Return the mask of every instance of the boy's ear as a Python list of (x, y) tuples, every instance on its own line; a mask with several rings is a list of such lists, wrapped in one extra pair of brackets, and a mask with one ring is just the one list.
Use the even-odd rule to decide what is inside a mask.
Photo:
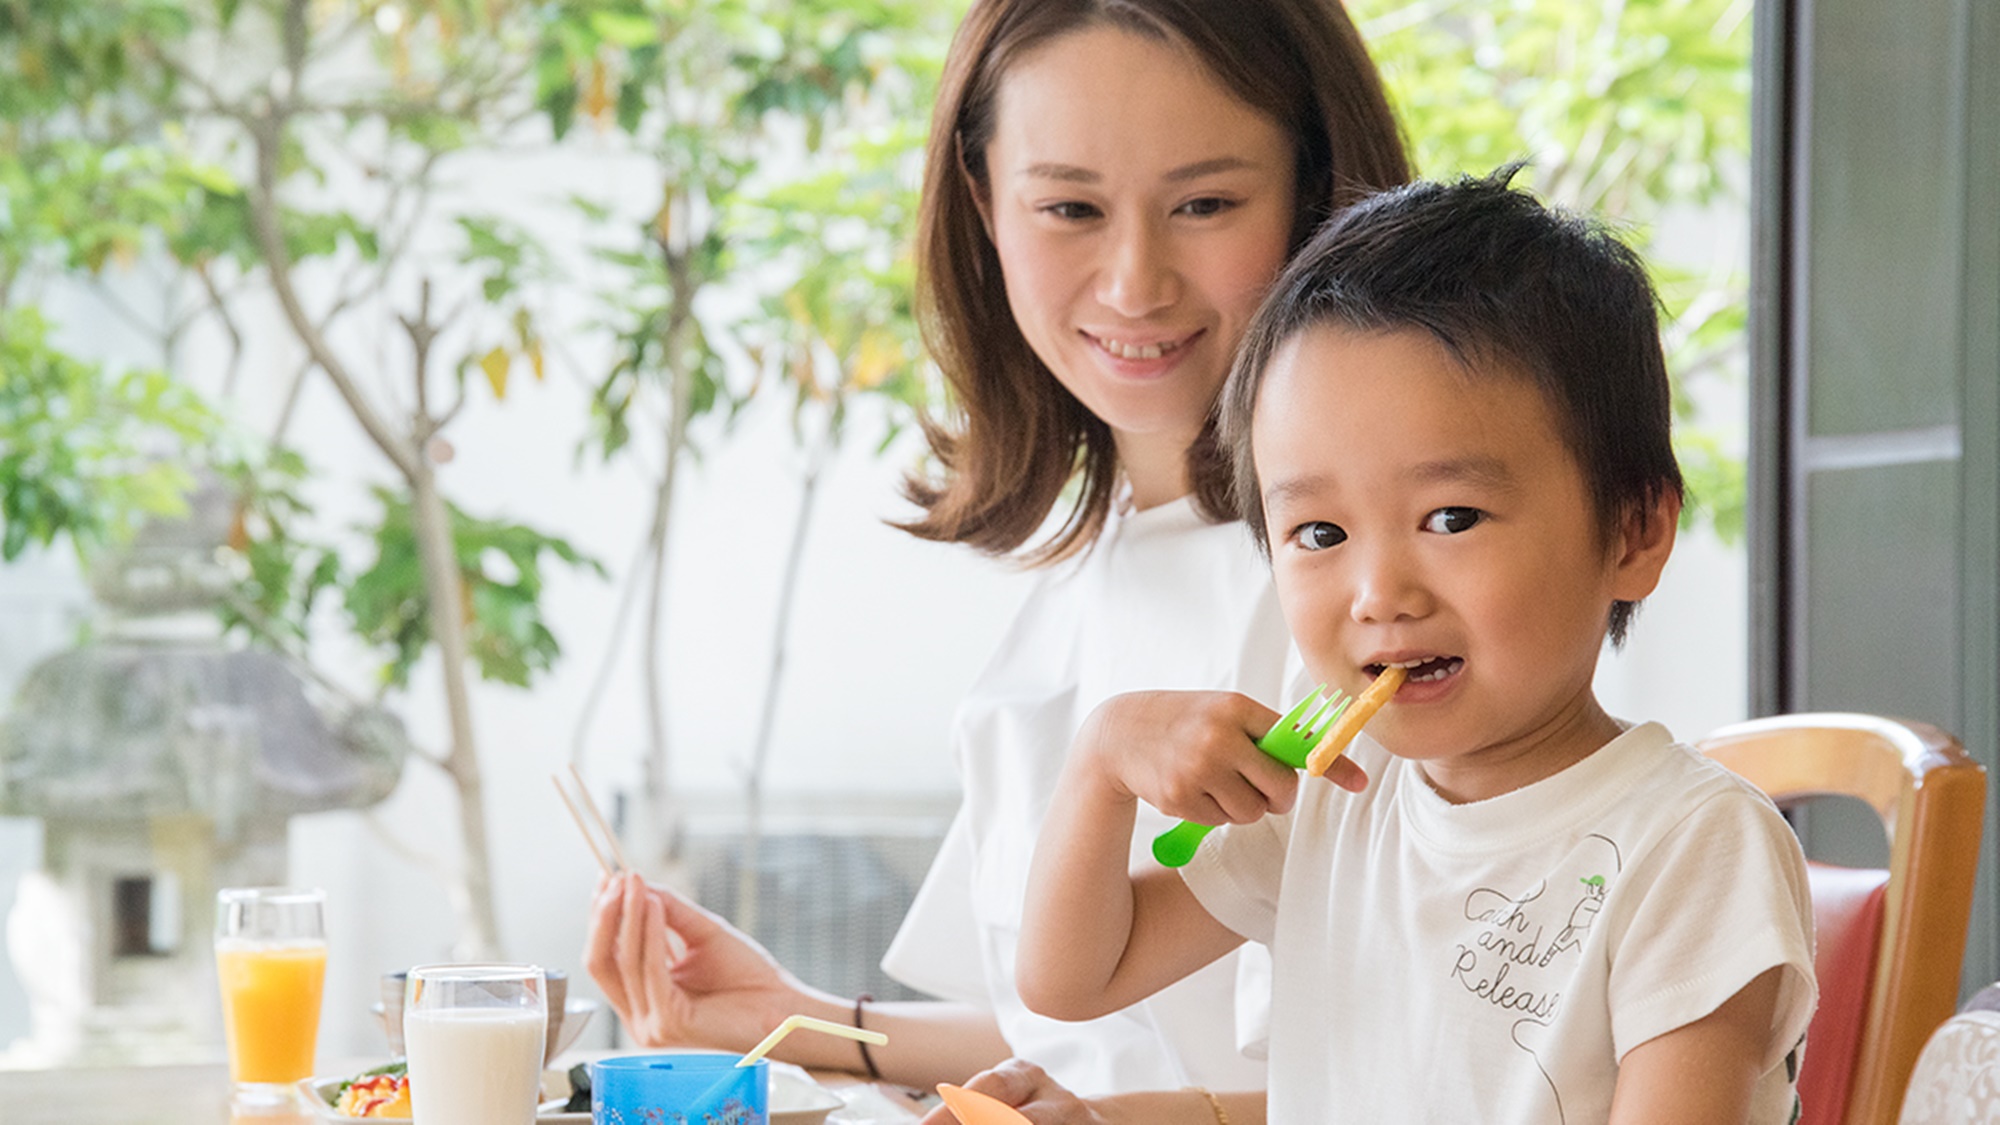
[(990, 193), (982, 182), (971, 173), (966, 162), (962, 137), (954, 137), (953, 145), (959, 174), (978, 213), (989, 242), (993, 240), (992, 206)]
[(1683, 498), (1671, 492), (1663, 492), (1660, 496), (1629, 511), (1612, 546), (1613, 556), (1612, 596), (1619, 601), (1637, 602), (1650, 595), (1657, 586), (1675, 542)]

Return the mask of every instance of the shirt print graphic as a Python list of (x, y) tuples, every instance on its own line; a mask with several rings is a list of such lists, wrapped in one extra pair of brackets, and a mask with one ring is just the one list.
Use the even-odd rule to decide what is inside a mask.
[(1552, 872), (1522, 893), (1488, 887), (1476, 887), (1464, 900), (1464, 918), (1469, 925), (1455, 947), (1449, 975), (1476, 1002), (1519, 1016), (1510, 1026), (1511, 1044), (1527, 1056), (1549, 1087), (1559, 1123), (1564, 1121), (1561, 1092), (1543, 1060), (1544, 1035), (1562, 1009), (1565, 986), (1574, 974), (1580, 952), (1623, 865), (1619, 846), (1607, 837), (1594, 833), (1582, 839)]

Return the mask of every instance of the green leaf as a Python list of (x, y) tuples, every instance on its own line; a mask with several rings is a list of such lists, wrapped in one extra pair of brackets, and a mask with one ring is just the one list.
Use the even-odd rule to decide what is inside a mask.
[(589, 27), (601, 40), (616, 46), (626, 48), (637, 48), (655, 44), (659, 38), (659, 28), (655, 21), (645, 16), (613, 11), (595, 11), (589, 15)]

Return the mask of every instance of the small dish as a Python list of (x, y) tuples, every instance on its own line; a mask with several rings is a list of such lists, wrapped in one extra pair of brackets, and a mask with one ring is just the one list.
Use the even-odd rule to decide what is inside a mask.
[[(352, 1076), (343, 1075), (305, 1079), (296, 1084), (301, 1096), (321, 1121), (341, 1125), (412, 1125), (410, 1118), (354, 1117), (340, 1113), (329, 1099), (331, 1092)], [(552, 1107), (562, 1105), (561, 1099), (543, 1103), (536, 1117), (537, 1125), (591, 1125), (591, 1113), (564, 1112)], [(558, 1071), (545, 1071), (543, 1080), (545, 1093), (558, 1084), (566, 1092), (568, 1080)]]
[(845, 1104), (839, 1095), (814, 1081), (802, 1072), (795, 1075), (778, 1066), (772, 1070), (769, 1098), (769, 1118), (771, 1125), (823, 1125), (828, 1115)]

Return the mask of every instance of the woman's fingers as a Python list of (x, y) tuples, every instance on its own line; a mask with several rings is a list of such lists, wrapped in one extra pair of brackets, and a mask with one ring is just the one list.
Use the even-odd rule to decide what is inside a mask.
[(619, 934), (622, 927), (624, 898), (622, 883), (614, 878), (602, 882), (592, 904), (591, 921), (586, 943), (585, 956), (586, 968), (603, 993), (608, 1003), (623, 1016), (629, 1009), (625, 979), (620, 971), (616, 954)]
[(670, 995), (675, 987), (670, 978), (671, 967), (666, 912), (659, 898), (649, 895), (644, 904), (645, 917), (642, 935), (640, 991), (649, 998), (649, 1014), (655, 1017), (652, 1022), (658, 1028)]
[(620, 878), (622, 907), (614, 957), (628, 998), (627, 1021), (635, 1035), (645, 1042), (653, 1007), (653, 996), (643, 983), (646, 979), (645, 950), (646, 905), (649, 897), (639, 876), (628, 874)]

